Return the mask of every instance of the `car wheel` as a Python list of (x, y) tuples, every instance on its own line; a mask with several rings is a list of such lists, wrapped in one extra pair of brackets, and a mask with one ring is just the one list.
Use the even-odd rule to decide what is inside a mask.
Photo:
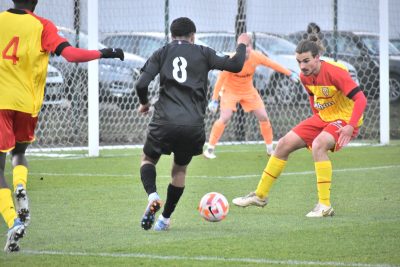
[(391, 74), (389, 80), (389, 99), (391, 103), (396, 102), (400, 100), (400, 75), (396, 74)]

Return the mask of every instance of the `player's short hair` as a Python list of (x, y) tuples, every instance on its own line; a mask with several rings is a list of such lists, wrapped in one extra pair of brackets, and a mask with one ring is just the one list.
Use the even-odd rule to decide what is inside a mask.
[(38, 0), (11, 0), (15, 3), (33, 3), (37, 4)]
[(325, 50), (321, 42), (318, 37), (314, 34), (310, 34), (307, 40), (303, 40), (297, 45), (296, 49), (296, 53), (300, 54), (302, 53), (311, 52), (312, 56), (314, 57), (323, 53), (324, 49)]
[(175, 19), (171, 24), (170, 29), (171, 35), (175, 37), (187, 37), (191, 34), (196, 32), (196, 27), (193, 21), (190, 19), (186, 17), (182, 17)]

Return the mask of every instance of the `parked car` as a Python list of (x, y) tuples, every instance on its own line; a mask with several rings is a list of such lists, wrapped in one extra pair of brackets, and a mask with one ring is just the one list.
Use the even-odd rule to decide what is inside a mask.
[[(165, 37), (165, 33), (159, 32), (121, 32), (119, 33), (111, 33), (105, 34), (102, 43), (109, 47), (119, 47), (128, 52), (136, 54), (144, 58), (148, 59), (152, 55), (154, 51), (167, 44), (169, 39)], [(158, 96), (159, 76), (157, 76), (154, 80), (149, 86), (149, 93), (152, 97), (152, 101), (156, 101)], [(208, 80), (209, 86), (213, 86), (217, 78), (218, 72), (213, 70), (209, 72), (208, 76)], [(201, 45), (208, 46), (208, 45), (196, 39), (195, 44)]]
[(60, 71), (53, 66), (49, 64), (47, 70), (46, 82), (45, 87), (45, 93), (43, 103), (44, 106), (48, 106), (53, 105), (51, 106), (64, 104), (66, 101), (63, 88), (64, 82), (64, 80)]
[(169, 41), (165, 39), (165, 34), (160, 32), (120, 32), (118, 33), (112, 33), (104, 34), (105, 37), (101, 40), (103, 44), (109, 47), (119, 47), (126, 51), (130, 53), (135, 54), (147, 59), (152, 55), (154, 51), (163, 46)]
[(395, 39), (390, 39), (390, 41), (400, 52), (400, 39), (398, 38), (393, 38)]
[[(379, 34), (363, 32), (338, 31), (336, 40), (332, 31), (323, 31), (319, 34), (322, 36), (322, 42), (326, 50), (325, 55), (350, 62), (356, 68), (361, 88), (369, 99), (379, 99)], [(393, 44), (389, 43), (389, 93), (390, 102), (400, 101), (400, 52)], [(308, 36), (305, 32), (297, 32), (286, 36), (290, 41), (297, 43)]]
[[(280, 37), (265, 33), (256, 33), (254, 32), (252, 33), (256, 49), (271, 57), (274, 60), (299, 74), (300, 70), (299, 65), (295, 57), (296, 45)], [(287, 96), (288, 88), (297, 89), (293, 87), (293, 83), (289, 84), (286, 79), (281, 79), (272, 83), (274, 89), (275, 87), (275, 94), (279, 97), (283, 97)], [(347, 62), (342, 60), (338, 60), (337, 62), (343, 66), (348, 70), (350, 75), (355, 82), (359, 84), (356, 70), (354, 66)], [(303, 94), (301, 99), (308, 101), (308, 95), (304, 89), (302, 92), (296, 92)], [(335, 61), (333, 58), (322, 56), (321, 59), (330, 62)], [(290, 90), (290, 92), (295, 90)]]
[[(125, 53), (125, 57), (124, 61), (112, 59), (101, 59), (99, 63), (99, 101), (119, 104), (122, 108), (128, 106), (133, 103), (134, 89), (134, 85), (140, 73), (140, 68), (145, 64), (145, 59), (137, 55), (129, 53)], [(51, 56), (50, 63), (59, 69), (62, 73), (65, 80), (65, 92), (68, 96), (69, 100), (87, 100), (87, 79), (88, 63), (80, 63), (75, 65), (67, 62), (62, 56)], [(87, 49), (88, 47), (88, 39), (87, 35), (81, 32), (78, 36), (73, 30), (66, 28), (58, 27), (58, 33), (69, 41), (72, 45)], [(98, 43), (98, 49), (106, 48), (104, 44)]]
[[(146, 59), (147, 59), (152, 55), (154, 51), (165, 45), (170, 41), (170, 37), (165, 38), (165, 33), (159, 32), (121, 32), (119, 33), (107, 33), (103, 35), (105, 36), (102, 40), (103, 44), (109, 47), (120, 47), (126, 51), (130, 53), (136, 54)], [(195, 44), (199, 45), (208, 46), (208, 45), (197, 38), (195, 40)]]
[[(267, 67), (258, 66), (254, 75), (254, 84), (262, 96), (267, 96), (267, 100), (273, 103), (288, 103), (308, 102), (308, 95), (301, 84), (295, 84), (287, 76)], [(253, 38), (253, 47), (267, 56), (271, 59), (292, 71), (299, 74), (300, 70), (295, 57), (295, 52), (296, 46), (290, 42), (282, 38), (264, 33), (250, 33)], [(217, 50), (225, 53), (234, 51), (236, 46), (235, 33), (200, 33), (195, 36)], [(342, 62), (347, 68), (357, 83), (355, 68), (346, 62)], [(324, 58), (324, 60), (333, 60), (328, 58)]]

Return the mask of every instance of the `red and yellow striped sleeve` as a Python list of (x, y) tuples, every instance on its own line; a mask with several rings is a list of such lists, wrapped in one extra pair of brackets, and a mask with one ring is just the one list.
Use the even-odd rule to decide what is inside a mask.
[(29, 12), (28, 13), (30, 14), (38, 20), (39, 20), (43, 27), (42, 36), (41, 34), (42, 49), (45, 51), (53, 53), (57, 50), (56, 49), (61, 43), (68, 42), (65, 38), (63, 38), (58, 35), (58, 31), (55, 25), (50, 21), (44, 18), (38, 16), (33, 13)]

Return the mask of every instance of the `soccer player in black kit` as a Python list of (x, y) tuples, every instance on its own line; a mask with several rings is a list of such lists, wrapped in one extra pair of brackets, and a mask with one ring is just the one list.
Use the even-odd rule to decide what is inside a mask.
[(196, 28), (192, 20), (185, 17), (174, 19), (170, 27), (172, 38), (171, 42), (153, 53), (144, 66), (140, 77), (136, 85), (136, 90), (140, 101), (139, 113), (148, 114), (150, 104), (147, 96), (148, 92), (148, 86), (158, 73), (160, 76), (160, 84), (159, 99), (154, 105), (154, 113), (148, 127), (148, 131), (143, 150), (140, 172), (141, 178), (144, 188), (148, 195), (148, 203), (140, 224), (145, 231), (151, 229), (155, 220), (155, 214), (161, 207), (160, 197), (157, 193), (156, 182), (156, 165), (162, 154), (174, 154), (174, 160), (171, 172), (172, 179), (167, 189), (167, 196), (163, 211), (154, 226), (154, 230), (159, 231), (167, 230), (170, 224), (170, 217), (184, 191), (186, 170), (193, 156), (202, 154), (205, 137), (204, 121), (207, 102), (207, 80), (209, 69), (226, 70), (232, 72), (240, 72), (244, 64), (246, 48), (245, 44), (249, 38), (246, 33), (239, 36), (236, 53), (233, 57), (225, 56), (217, 56), (215, 51), (210, 48), (194, 44)]

